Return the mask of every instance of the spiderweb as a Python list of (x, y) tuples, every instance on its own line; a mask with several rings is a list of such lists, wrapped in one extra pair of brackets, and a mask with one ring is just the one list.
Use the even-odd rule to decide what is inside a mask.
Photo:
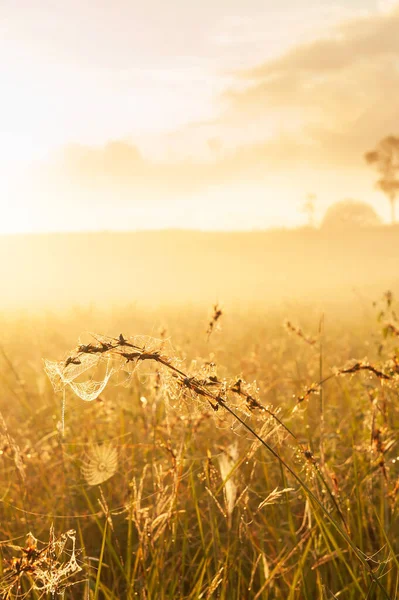
[[(79, 358), (80, 364), (69, 363), (67, 367), (64, 361), (60, 362), (45, 360), (45, 371), (49, 378), (56, 392), (61, 392), (68, 386), (72, 389), (74, 393), (84, 401), (93, 401), (102, 393), (115, 370), (112, 365), (110, 359), (104, 360), (102, 357), (95, 354), (86, 354)], [(96, 381), (91, 378), (85, 381), (76, 381), (80, 376), (96, 367), (100, 361), (105, 362), (106, 366), (105, 374), (100, 381)]]
[[(98, 398), (107, 385), (110, 378), (117, 373), (121, 375), (118, 385), (128, 385), (139, 364), (138, 360), (130, 360), (125, 357), (137, 353), (136, 359), (143, 353), (160, 355), (167, 350), (166, 356), (170, 357), (172, 353), (170, 342), (166, 340), (161, 340), (145, 336), (137, 336), (126, 339), (122, 338), (123, 344), (116, 338), (91, 334), (97, 344), (80, 344), (75, 352), (64, 361), (56, 361), (44, 360), (44, 369), (55, 391), (60, 392), (69, 386), (76, 395), (83, 400), (89, 402)], [(84, 374), (88, 375), (87, 379), (83, 381), (81, 379)], [(94, 379), (95, 375), (102, 376), (98, 379)]]
[[(273, 415), (257, 402), (258, 390), (255, 383), (247, 384), (240, 379), (233, 381), (218, 378), (216, 368), (213, 362), (206, 362), (200, 368), (196, 363), (186, 370), (181, 359), (177, 358), (169, 339), (158, 339), (147, 336), (137, 336), (126, 338), (121, 334), (117, 337), (110, 337), (91, 334), (91, 342), (80, 345), (63, 361), (44, 361), (45, 370), (56, 392), (63, 391), (65, 397), (65, 389), (69, 388), (79, 397), (88, 403), (98, 398), (107, 385), (112, 376), (116, 376), (116, 385), (129, 386), (136, 371), (140, 368), (140, 384), (148, 385), (148, 378), (154, 378), (153, 390), (157, 390), (155, 398), (164, 397), (166, 406), (173, 409), (180, 408), (184, 405), (189, 414), (207, 412), (211, 406), (214, 412), (218, 412), (217, 419), (220, 424), (227, 427), (231, 419), (227, 413), (219, 410), (219, 400), (228, 401), (229, 407), (242, 413), (245, 418), (257, 418), (263, 420)], [(65, 425), (61, 422), (62, 432)], [(242, 425), (235, 424), (236, 429)]]
[[(48, 542), (40, 542), (31, 532), (27, 536), (25, 546), (17, 546), (13, 544), (6, 543), (5, 548), (19, 555), (5, 561), (9, 566), (4, 571), (0, 579), (0, 598), (28, 598), (32, 596), (31, 592), (36, 589), (40, 594), (40, 599), (45, 594), (58, 595), (63, 597), (65, 590), (76, 583), (74, 575), (83, 570), (78, 561), (77, 556), (81, 551), (76, 548), (76, 531), (71, 529), (56, 536), (52, 524)], [(30, 583), (30, 588), (25, 592), (21, 592), (21, 578), (26, 578)]]
[(118, 465), (118, 455), (117, 448), (110, 443), (101, 445), (95, 444), (89, 448), (83, 461), (82, 460), (81, 472), (88, 485), (93, 486), (103, 483), (112, 477), (116, 472)]

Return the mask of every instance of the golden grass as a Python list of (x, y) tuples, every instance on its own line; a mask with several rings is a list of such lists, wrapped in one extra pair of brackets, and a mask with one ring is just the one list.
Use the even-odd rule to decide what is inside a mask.
[[(308, 311), (298, 306), (288, 315), (286, 307), (267, 314), (254, 311), (246, 315), (223, 309), (223, 315), (210, 321), (208, 309), (120, 312), (76, 311), (65, 317), (22, 316), (1, 322), (3, 337), (0, 364), (0, 466), (2, 598), (46, 598), (51, 591), (67, 598), (185, 599), (210, 598), (233, 599), (396, 598), (399, 582), (397, 497), (399, 489), (398, 429), (398, 339), (394, 298), (387, 297), (360, 319), (358, 307), (326, 315), (323, 332)], [(40, 588), (40, 565), (29, 559), (27, 536), (33, 530), (38, 540), (50, 539), (50, 543), (75, 529), (78, 551), (72, 550), (78, 569), (57, 580), (72, 554), (57, 557), (48, 576), (54, 587)], [(58, 392), (54, 390), (43, 369), (43, 357), (54, 362), (46, 367)], [(63, 388), (66, 402), (65, 429), (61, 428)], [(79, 335), (86, 329), (106, 332), (103, 336)], [(149, 337), (128, 337), (135, 332), (149, 332)], [(47, 545), (35, 541), (35, 554)], [(108, 378), (102, 389), (94, 384)]]

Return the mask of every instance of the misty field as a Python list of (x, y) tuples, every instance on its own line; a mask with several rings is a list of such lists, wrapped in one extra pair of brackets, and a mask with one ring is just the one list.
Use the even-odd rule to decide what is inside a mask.
[(238, 599), (397, 598), (399, 583), (397, 494), (399, 490), (398, 425), (398, 325), (394, 297), (380, 294), (375, 306), (364, 298), (322, 314), (305, 305), (286, 305), (270, 310), (229, 311), (225, 305), (217, 319), (213, 307), (147, 310), (136, 305), (117, 312), (80, 308), (66, 314), (3, 316), (1, 322), (0, 374), (1, 404), (0, 429), (1, 598), (50, 598), (52, 594), (72, 598), (118, 599), (205, 598)]
[(399, 94), (399, 0), (195, 1), (82, 0), (0, 0), (0, 600), (399, 600), (399, 139), (397, 98)]

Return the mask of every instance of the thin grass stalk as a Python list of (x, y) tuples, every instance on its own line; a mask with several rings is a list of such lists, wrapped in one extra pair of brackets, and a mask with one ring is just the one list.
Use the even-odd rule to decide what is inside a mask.
[[(320, 387), (319, 401), (320, 403), (320, 441), (319, 445), (320, 451), (320, 459), (321, 467), (324, 468), (325, 460), (324, 438), (325, 428), (325, 417), (324, 394), (323, 384), (321, 382)], [(320, 320), (319, 327), (319, 380), (323, 382), (323, 354), (324, 334), (324, 315), (322, 315)]]
[(108, 523), (108, 519), (106, 517), (103, 532), (101, 549), (100, 554), (98, 567), (95, 586), (94, 595), (94, 600), (98, 600), (99, 594), (101, 576), (101, 572), (102, 568), (105, 549), (107, 532)]

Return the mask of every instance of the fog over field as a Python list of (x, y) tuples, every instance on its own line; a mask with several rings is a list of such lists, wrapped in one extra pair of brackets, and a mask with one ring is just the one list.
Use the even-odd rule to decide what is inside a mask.
[(381, 294), (381, 290), (399, 288), (399, 231), (397, 227), (383, 227), (329, 231), (311, 229), (241, 232), (164, 231), (121, 233), (87, 233), (1, 236), (0, 240), (2, 292), (0, 302), (2, 308), (64, 308), (71, 305), (92, 304), (104, 307), (109, 303), (121, 306), (139, 301), (150, 306), (165, 304), (195, 304), (222, 301), (228, 304), (246, 303), (267, 306), (284, 300), (311, 301), (333, 303), (363, 295), (370, 299)]

